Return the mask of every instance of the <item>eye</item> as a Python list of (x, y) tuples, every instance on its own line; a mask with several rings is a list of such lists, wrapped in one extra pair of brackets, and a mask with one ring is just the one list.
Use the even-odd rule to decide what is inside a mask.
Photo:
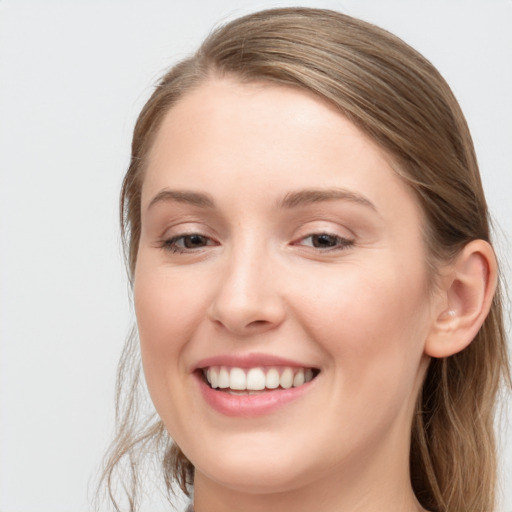
[(163, 246), (165, 249), (175, 253), (191, 252), (198, 249), (208, 246), (216, 245), (216, 243), (209, 237), (196, 233), (192, 233), (190, 234), (183, 234), (164, 241)]
[(344, 249), (353, 245), (354, 241), (339, 236), (327, 233), (316, 233), (307, 236), (298, 241), (297, 245), (315, 248), (315, 249), (338, 250)]

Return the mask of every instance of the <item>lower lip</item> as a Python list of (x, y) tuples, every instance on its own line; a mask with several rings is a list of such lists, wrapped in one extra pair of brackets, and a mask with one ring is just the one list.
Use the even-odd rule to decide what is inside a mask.
[(270, 390), (259, 394), (251, 395), (233, 395), (227, 392), (213, 389), (204, 381), (201, 374), (194, 374), (197, 379), (202, 395), (205, 400), (212, 408), (221, 413), (228, 416), (247, 417), (253, 417), (268, 414), (300, 398), (311, 387), (313, 380), (295, 388)]

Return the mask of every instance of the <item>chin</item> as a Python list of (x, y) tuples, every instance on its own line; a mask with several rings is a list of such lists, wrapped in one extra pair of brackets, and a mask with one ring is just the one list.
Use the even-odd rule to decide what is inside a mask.
[[(264, 458), (258, 457), (251, 457), (247, 454), (242, 455), (234, 453), (212, 460), (203, 460), (196, 468), (196, 479), (204, 477), (222, 486), (239, 492), (255, 494), (265, 494), (285, 492), (305, 484), (305, 474), (312, 474), (311, 470), (307, 471), (294, 461), (280, 455), (279, 461), (270, 456)], [(305, 458), (303, 456), (302, 464)]]

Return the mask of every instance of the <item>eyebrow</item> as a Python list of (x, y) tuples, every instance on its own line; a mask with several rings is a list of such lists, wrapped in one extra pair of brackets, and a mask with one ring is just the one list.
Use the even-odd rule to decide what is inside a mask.
[(294, 192), (287, 193), (278, 203), (278, 208), (295, 208), (321, 202), (333, 200), (344, 200), (368, 207), (377, 212), (377, 209), (371, 201), (365, 197), (352, 191), (341, 188), (318, 189), (306, 189)]
[[(306, 189), (288, 193), (281, 199), (277, 203), (277, 209), (290, 209), (304, 206), (320, 202), (335, 200), (344, 200), (368, 207), (377, 212), (377, 209), (373, 203), (365, 197), (352, 191), (341, 188), (331, 188), (327, 189), (316, 188), (312, 189)], [(163, 202), (175, 202), (184, 203), (203, 208), (214, 208), (215, 204), (213, 199), (209, 194), (185, 190), (179, 190), (163, 189), (153, 197), (147, 208), (148, 210), (158, 203)]]
[(186, 203), (195, 206), (205, 208), (214, 208), (214, 203), (213, 198), (208, 194), (184, 190), (179, 190), (163, 189), (153, 197), (147, 208), (148, 210), (156, 204), (160, 202), (173, 202)]

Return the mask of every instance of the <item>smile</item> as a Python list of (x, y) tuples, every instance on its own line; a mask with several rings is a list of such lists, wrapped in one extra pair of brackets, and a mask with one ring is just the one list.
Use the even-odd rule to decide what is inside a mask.
[(202, 369), (203, 377), (212, 389), (218, 389), (233, 394), (257, 394), (268, 390), (287, 389), (298, 387), (312, 380), (319, 371), (311, 368), (281, 367), (260, 367), (246, 368), (223, 366), (212, 366), (207, 368)]

